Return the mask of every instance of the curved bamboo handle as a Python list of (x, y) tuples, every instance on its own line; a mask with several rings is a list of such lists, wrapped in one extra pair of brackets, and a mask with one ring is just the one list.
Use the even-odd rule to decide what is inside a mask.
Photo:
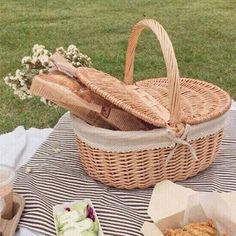
[(167, 70), (168, 86), (169, 105), (170, 117), (170, 126), (175, 126), (181, 122), (180, 111), (180, 95), (179, 76), (179, 72), (177, 63), (173, 47), (171, 42), (166, 32), (162, 26), (156, 21), (151, 19), (146, 19), (139, 22), (134, 26), (131, 34), (129, 40), (126, 55), (125, 75), (124, 82), (127, 84), (133, 84), (133, 75), (134, 63), (135, 51), (137, 44), (139, 35), (145, 27), (149, 28), (153, 31), (160, 43), (161, 49), (163, 53), (164, 58)]

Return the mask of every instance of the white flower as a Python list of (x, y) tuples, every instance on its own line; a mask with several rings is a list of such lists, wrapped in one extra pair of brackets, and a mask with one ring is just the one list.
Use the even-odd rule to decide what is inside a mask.
[(15, 84), (11, 84), (11, 88), (12, 86), (13, 90), (16, 90), (17, 89), (17, 85)]
[(29, 64), (25, 64), (26, 69), (29, 70), (31, 67)]
[(19, 91), (17, 90), (16, 89), (13, 93), (15, 94), (13, 95), (19, 95)]
[(32, 60), (30, 56), (25, 56), (27, 57), (23, 57), (21, 63), (24, 64), (31, 62), (31, 60)]
[(67, 49), (68, 53), (69, 52), (77, 51), (78, 53), (78, 50), (76, 46), (74, 45), (69, 45)]
[(46, 54), (45, 52), (47, 51), (43, 49), (40, 49), (39, 52), (41, 55)]
[(17, 69), (15, 74), (17, 75), (15, 76), (21, 76), (21, 71), (18, 69)]
[(25, 81), (23, 80), (21, 80), (20, 83), (21, 86), (24, 86), (25, 85)]
[(76, 56), (75, 54), (72, 58), (73, 60), (77, 60), (78, 58), (77, 54)]
[(39, 72), (39, 74), (44, 73), (46, 73), (50, 70), (47, 68), (43, 68), (45, 69), (40, 69)]
[(9, 79), (10, 81), (14, 81), (15, 79), (15, 77), (11, 75), (10, 74)]
[(35, 54), (32, 58), (32, 61), (35, 65), (38, 61), (38, 56), (35, 56)]
[(41, 97), (40, 100), (42, 102), (45, 104), (47, 104), (47, 100), (43, 97)]
[[(21, 61), (23, 69), (19, 70), (20, 69), (16, 70), (15, 75), (8, 74), (4, 79), (5, 83), (14, 90), (14, 94), (18, 96), (22, 100), (32, 97), (30, 93), (30, 88), (32, 81), (33, 76), (39, 73), (47, 73), (50, 69), (49, 61), (49, 57), (52, 55), (43, 45), (35, 44), (32, 50), (32, 56), (27, 56), (23, 57)], [(67, 61), (76, 67), (83, 66), (91, 66), (91, 60), (88, 56), (81, 53), (75, 45), (69, 45), (66, 50), (62, 47), (60, 47), (55, 50), (65, 57)], [(47, 105), (56, 107), (56, 104), (41, 97), (41, 101)]]
[(38, 52), (40, 50), (45, 48), (45, 46), (37, 44), (36, 43), (33, 47), (32, 51), (34, 52), (32, 53)]
[(23, 94), (19, 95), (19, 96), (21, 100), (24, 100), (28, 97), (26, 95)]
[(28, 89), (26, 85), (24, 84), (21, 88), (20, 86), (20, 90), (25, 92), (29, 90)]
[(49, 57), (46, 55), (40, 55), (38, 58), (38, 59), (42, 64), (50, 62), (49, 61)]
[(37, 50), (33, 55), (33, 57), (37, 57), (38, 58), (41, 54), (39, 50)]
[(9, 76), (6, 76), (4, 79), (5, 83), (9, 83), (10, 79)]
[(63, 47), (60, 47), (55, 50), (58, 51), (61, 52), (59, 51), (64, 52), (65, 51)]

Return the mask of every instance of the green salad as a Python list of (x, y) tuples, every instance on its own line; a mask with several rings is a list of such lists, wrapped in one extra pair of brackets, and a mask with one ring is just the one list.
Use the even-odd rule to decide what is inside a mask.
[(74, 204), (69, 207), (67, 207), (62, 210), (56, 212), (55, 215), (56, 226), (57, 232), (59, 236), (98, 236), (99, 230), (99, 224), (95, 216), (93, 208), (86, 202), (80, 202)]

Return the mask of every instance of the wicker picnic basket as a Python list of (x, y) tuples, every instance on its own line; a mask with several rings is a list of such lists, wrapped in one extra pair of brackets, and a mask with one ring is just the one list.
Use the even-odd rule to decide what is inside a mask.
[[(226, 92), (214, 85), (203, 81), (179, 77), (178, 67), (173, 48), (170, 40), (165, 30), (157, 21), (147, 19), (141, 21), (134, 26), (129, 40), (126, 58), (125, 76), (124, 83), (100, 71), (90, 68), (79, 68), (76, 74), (83, 84), (93, 91), (119, 107), (129, 112), (139, 118), (157, 127), (156, 129), (145, 131), (114, 131), (91, 126), (75, 116), (71, 115), (73, 125), (77, 138), (80, 158), (87, 173), (94, 178), (110, 186), (129, 189), (138, 188), (146, 188), (152, 186), (158, 182), (167, 179), (174, 181), (182, 180), (195, 175), (209, 166), (213, 162), (222, 139), (225, 122), (231, 102), (230, 96)], [(133, 69), (135, 50), (140, 33), (145, 27), (150, 28), (159, 40), (167, 69), (167, 78), (158, 78), (145, 80), (135, 83), (133, 81)]]

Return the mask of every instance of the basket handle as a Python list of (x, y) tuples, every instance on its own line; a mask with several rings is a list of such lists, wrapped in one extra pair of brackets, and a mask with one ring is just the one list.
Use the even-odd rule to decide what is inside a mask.
[(154, 20), (150, 19), (144, 19), (136, 24), (133, 28), (128, 42), (128, 46), (126, 54), (125, 76), (124, 81), (127, 84), (133, 84), (133, 75), (134, 63), (135, 51), (137, 44), (139, 35), (145, 27), (150, 28), (156, 36), (160, 43), (161, 48), (164, 58), (167, 70), (168, 85), (168, 89), (169, 105), (170, 118), (169, 122), (170, 126), (177, 126), (177, 124), (181, 123), (180, 110), (180, 93), (179, 76), (179, 72), (177, 63), (173, 47), (168, 35), (164, 29), (161, 24)]

